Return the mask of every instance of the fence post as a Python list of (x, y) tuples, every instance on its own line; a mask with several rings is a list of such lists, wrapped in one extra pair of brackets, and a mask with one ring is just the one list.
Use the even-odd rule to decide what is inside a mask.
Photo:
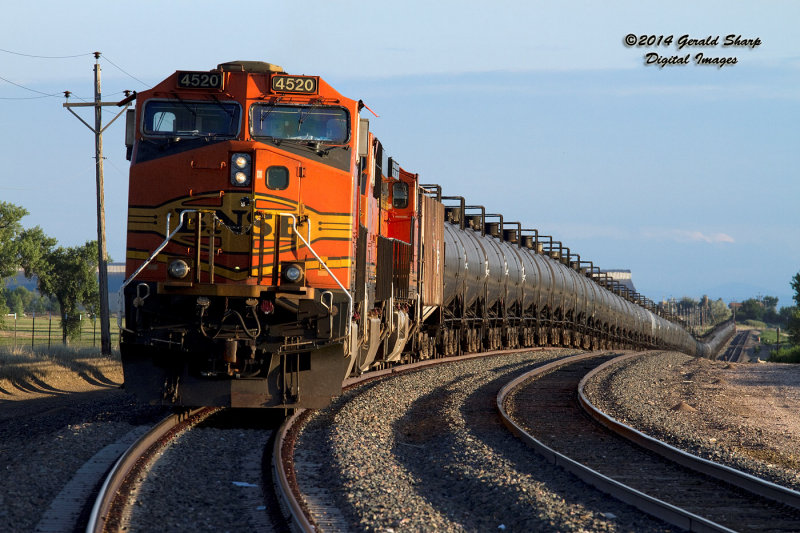
[(48, 335), (48, 352), (50, 351), (51, 347), (51, 339), (52, 319), (52, 311), (49, 311)]
[(31, 345), (32, 351), (34, 346), (35, 332), (35, 321), (36, 315), (35, 311), (33, 312), (32, 313), (32, 319), (33, 317), (32, 324)]
[(14, 335), (13, 340), (14, 338), (13, 344), (14, 350), (16, 349), (17, 331), (17, 315), (15, 312), (14, 317)]

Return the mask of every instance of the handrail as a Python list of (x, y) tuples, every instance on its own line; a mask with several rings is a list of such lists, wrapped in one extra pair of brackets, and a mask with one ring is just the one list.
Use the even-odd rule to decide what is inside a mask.
[[(163, 242), (157, 247), (147, 260), (143, 262), (131, 276), (124, 281), (118, 292), (118, 296), (120, 304), (120, 309), (123, 309), (122, 304), (124, 294), (124, 290), (138, 275), (166, 246), (169, 242), (181, 228), (184, 222), (184, 216), (188, 213), (200, 212), (202, 210), (194, 209), (186, 209), (179, 212), (179, 220), (178, 224), (174, 230), (170, 233), (170, 223), (171, 213), (167, 212), (166, 223), (166, 230), (167, 236)], [(291, 213), (279, 212), (278, 215), (292, 218), (292, 227), (294, 232), (311, 252), (336, 283), (340, 287), (347, 297), (349, 305), (348, 314), (346, 335), (349, 335), (351, 330), (351, 320), (353, 309), (353, 299), (350, 293), (333, 273), (330, 269), (313, 248), (308, 240), (301, 235), (297, 228), (297, 217)], [(122, 313), (118, 313), (118, 327), (122, 329)], [(310, 227), (309, 229), (309, 241), (310, 239)]]
[(170, 221), (172, 213), (168, 212), (166, 216), (166, 232), (167, 236), (160, 246), (158, 246), (147, 260), (143, 262), (137, 270), (127, 279), (123, 283), (118, 292), (118, 302), (120, 306), (120, 311), (117, 316), (118, 327), (122, 330), (122, 317), (124, 310), (123, 302), (124, 294), (124, 290), (138, 275), (166, 246), (169, 242), (181, 228), (184, 222), (184, 214), (197, 212), (200, 210), (194, 209), (188, 209), (180, 212), (178, 225), (170, 234)]
[[(353, 299), (350, 293), (338, 279), (309, 243), (300, 233), (297, 229), (297, 217), (291, 213), (279, 212), (277, 215), (289, 217), (292, 219), (294, 233), (295, 233), (333, 279), (336, 283), (343, 291), (348, 298), (349, 304), (346, 335), (349, 336), (351, 329), (351, 320), (353, 309)], [(309, 240), (310, 238), (310, 227), (309, 229)]]

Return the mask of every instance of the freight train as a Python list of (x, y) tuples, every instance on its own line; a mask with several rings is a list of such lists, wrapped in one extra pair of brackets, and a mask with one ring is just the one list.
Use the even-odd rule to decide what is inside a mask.
[(506, 348), (558, 345), (584, 348), (663, 348), (701, 355), (705, 348), (675, 322), (659, 315), (653, 303), (621, 286), (559, 242), (460, 197), (443, 195), (440, 186), (421, 183), (417, 174), (403, 168), (370, 130), (365, 103), (343, 96), (317, 75), (291, 75), (275, 64), (235, 60), (208, 71), (177, 71), (149, 90), (134, 95), (136, 106), (127, 112), (126, 143), (130, 168), (126, 274), (123, 291), (125, 315), (120, 344), (126, 388), (146, 402), (178, 405), (288, 408), (325, 406), (340, 392), (344, 378), (373, 369), (423, 359)]

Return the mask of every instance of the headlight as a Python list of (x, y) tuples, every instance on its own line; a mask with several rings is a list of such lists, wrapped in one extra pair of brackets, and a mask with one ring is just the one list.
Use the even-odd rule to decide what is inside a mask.
[(297, 283), (302, 280), (303, 276), (303, 272), (302, 268), (298, 265), (294, 264), (287, 264), (289, 265), (284, 265), (282, 270), (284, 279), (291, 283)]
[(238, 186), (245, 186), (249, 184), (251, 180), (252, 170), (251, 159), (251, 155), (247, 153), (235, 153), (231, 155), (231, 168), (230, 179), (232, 184)]
[(187, 276), (189, 272), (189, 265), (184, 261), (180, 259), (172, 261), (169, 265), (168, 270), (169, 275), (174, 278), (181, 279)]

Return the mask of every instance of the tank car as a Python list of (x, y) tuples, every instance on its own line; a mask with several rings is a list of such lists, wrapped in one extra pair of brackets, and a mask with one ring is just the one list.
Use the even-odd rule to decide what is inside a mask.
[(136, 107), (127, 114), (126, 142), (130, 167), (124, 314), (120, 344), (126, 387), (144, 401), (167, 404), (289, 408), (325, 406), (340, 390), (344, 378), (373, 368), (439, 356), (536, 345), (560, 345), (586, 348), (661, 347), (696, 353), (697, 344), (681, 327), (657, 314), (652, 302), (626, 291), (560, 243), (454, 196), (443, 196), (440, 186), (420, 184), (418, 175), (402, 168), (370, 131), (364, 103), (341, 95), (319, 76), (289, 74), (276, 64), (235, 60), (208, 71), (177, 71), (149, 90), (136, 94)]

